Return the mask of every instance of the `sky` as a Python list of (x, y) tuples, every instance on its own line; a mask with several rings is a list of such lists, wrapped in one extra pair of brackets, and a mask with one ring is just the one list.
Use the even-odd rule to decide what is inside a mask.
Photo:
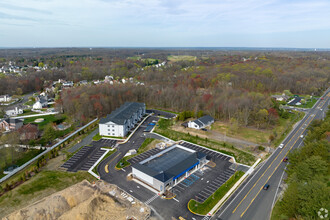
[(330, 48), (330, 0), (0, 0), (0, 47), (274, 47), (297, 48)]

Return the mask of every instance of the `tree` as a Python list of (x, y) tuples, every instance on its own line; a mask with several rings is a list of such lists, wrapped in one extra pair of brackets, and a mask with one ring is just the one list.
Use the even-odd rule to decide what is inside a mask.
[(284, 90), (283, 93), (288, 96), (292, 96), (292, 92), (291, 94), (290, 90)]
[(44, 67), (44, 63), (43, 62), (39, 62), (38, 65), (38, 67), (43, 68)]
[(259, 129), (261, 125), (267, 122), (268, 115), (268, 111), (265, 109), (260, 109), (257, 113), (256, 117), (257, 117), (258, 127)]
[(56, 132), (54, 128), (53, 127), (52, 123), (49, 123), (46, 127), (44, 133), (42, 137), (47, 143), (53, 141), (56, 137)]

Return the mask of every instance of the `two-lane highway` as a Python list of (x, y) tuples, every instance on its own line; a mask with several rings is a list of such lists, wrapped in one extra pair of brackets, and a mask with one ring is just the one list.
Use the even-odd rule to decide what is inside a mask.
[[(241, 219), (269, 219), (269, 215), (271, 211), (278, 184), (283, 175), (283, 170), (285, 167), (283, 160), (291, 150), (296, 148), (303, 143), (303, 138), (306, 134), (306, 130), (311, 122), (315, 119), (319, 119), (324, 115), (324, 111), (328, 108), (329, 100), (329, 88), (326, 93), (322, 97), (293, 130), (287, 137), (283, 143), (284, 144), (283, 148), (277, 148), (276, 150), (262, 166), (257, 170), (252, 178), (250, 178), (248, 182), (239, 188), (237, 192), (229, 199), (213, 217), (215, 219), (230, 219), (234, 220)], [(264, 184), (269, 184), (271, 187), (267, 190), (263, 190)]]

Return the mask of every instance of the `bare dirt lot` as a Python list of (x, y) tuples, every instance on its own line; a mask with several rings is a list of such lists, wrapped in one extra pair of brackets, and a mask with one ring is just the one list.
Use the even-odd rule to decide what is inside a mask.
[(150, 214), (150, 209), (145, 205), (113, 185), (100, 181), (94, 184), (91, 184), (85, 180), (81, 182), (51, 195), (9, 215), (2, 219), (11, 220), (36, 219), (36, 220), (55, 219), (67, 220), (102, 219), (112, 219), (116, 220), (127, 219), (146, 219)]

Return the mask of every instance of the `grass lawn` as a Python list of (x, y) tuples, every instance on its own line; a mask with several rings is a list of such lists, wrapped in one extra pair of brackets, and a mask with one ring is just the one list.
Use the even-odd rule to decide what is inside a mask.
[(184, 140), (193, 143), (201, 145), (206, 147), (226, 154), (234, 157), (238, 161), (237, 162), (246, 164), (251, 165), (255, 162), (256, 159), (253, 154), (250, 153), (245, 151), (240, 150), (229, 144), (208, 139), (190, 135), (185, 133), (180, 132), (169, 129), (170, 126), (172, 125), (173, 121), (171, 120), (160, 119), (158, 123), (159, 125), (160, 126), (156, 127), (155, 132), (175, 141)]
[(56, 192), (64, 189), (81, 181), (85, 179), (92, 181), (97, 180), (87, 172), (79, 172), (75, 173), (58, 171), (42, 171), (30, 180), (17, 187), (11, 191), (6, 193), (0, 197), (0, 218), (14, 211), (24, 207), (37, 201)]
[(194, 61), (196, 60), (196, 56), (180, 55), (178, 56), (172, 55), (170, 56), (169, 56), (166, 58), (170, 61), (176, 62), (181, 61)]
[(12, 165), (12, 155), (13, 157), (13, 164), (20, 166), (33, 158), (42, 152), (44, 150), (29, 149), (25, 151), (19, 152), (15, 151), (13, 148), (9, 147), (8, 148), (4, 148), (0, 149), (0, 170), (2, 170), (11, 165)]
[[(64, 115), (48, 115), (44, 116), (39, 116), (35, 117), (27, 118), (24, 119), (24, 124), (33, 123), (33, 124), (37, 124), (39, 129), (42, 130), (43, 130), (46, 125), (51, 122), (59, 124), (59, 123), (63, 122), (66, 118), (66, 116)], [(34, 121), (39, 118), (43, 118), (44, 120), (43, 122), (37, 123)]]
[(30, 109), (25, 109), (27, 110), (23, 110), (23, 114), (20, 114), (20, 116), (24, 116), (28, 115), (39, 114), (39, 113), (31, 111)]
[(303, 108), (312, 108), (317, 101), (318, 101), (319, 97), (313, 97), (312, 99), (307, 101), (306, 99), (306, 103), (301, 105), (300, 105), (294, 107)]
[(34, 101), (30, 100), (26, 102), (25, 101), (24, 105), (31, 106), (36, 102)]
[(268, 144), (269, 136), (272, 135), (277, 134), (277, 136), (273, 142), (273, 146), (277, 146), (280, 141), (285, 137), (292, 128), (293, 125), (298, 121), (303, 118), (304, 114), (298, 112), (295, 114), (290, 114), (289, 119), (280, 118), (277, 125), (271, 129), (260, 129), (245, 127), (239, 127), (236, 132), (232, 132), (230, 128), (230, 124), (217, 121), (211, 126), (212, 130), (218, 131), (219, 133), (226, 134), (227, 136), (249, 141), (258, 144)]
[(192, 199), (188, 202), (188, 206), (189, 210), (195, 213), (203, 215), (206, 215), (223, 197), (233, 186), (244, 174), (244, 172), (242, 171), (238, 171), (230, 178), (208, 198), (203, 202), (205, 203), (200, 203), (193, 199)]
[(139, 56), (134, 56), (130, 57), (127, 57), (127, 59), (137, 61), (135, 60), (139, 60), (142, 58)]
[(116, 168), (120, 169), (128, 166), (131, 164), (126, 160), (128, 160), (148, 150), (149, 150), (149, 145), (156, 139), (150, 138), (146, 138), (145, 140), (140, 147), (137, 152), (137, 154), (132, 155), (124, 157), (117, 163)]

